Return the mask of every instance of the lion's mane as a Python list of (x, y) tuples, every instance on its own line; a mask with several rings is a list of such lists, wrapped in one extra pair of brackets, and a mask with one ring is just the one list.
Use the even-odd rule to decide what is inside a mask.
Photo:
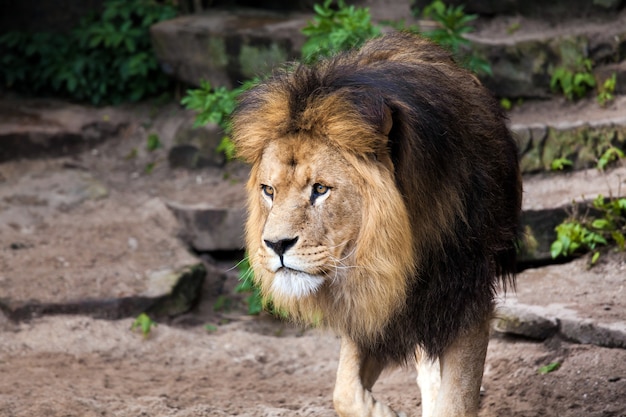
[[(268, 143), (302, 131), (327, 140), (354, 166), (354, 180), (365, 192), (362, 210), (364, 223), (356, 244), (358, 267), (342, 281), (339, 291), (324, 290), (302, 300), (277, 300), (298, 319), (320, 320), (357, 343), (362, 352), (384, 362), (403, 362), (419, 344), (430, 355), (439, 355), (462, 332), (492, 314), (495, 288), (499, 281), (506, 284), (514, 271), (521, 193), (517, 148), (505, 124), (506, 118), (498, 103), (470, 72), (457, 68), (448, 52), (422, 38), (404, 33), (394, 33), (368, 42), (360, 50), (344, 53), (311, 66), (293, 65), (285, 67), (243, 95), (233, 118), (234, 136), (238, 154), (251, 165), (250, 192), (257, 191), (257, 165)], [(257, 198), (249, 198), (248, 248), (259, 248), (264, 220)], [(263, 277), (267, 272), (254, 270), (265, 294), (270, 296), (269, 277)], [(377, 172), (383, 163), (391, 182)]]

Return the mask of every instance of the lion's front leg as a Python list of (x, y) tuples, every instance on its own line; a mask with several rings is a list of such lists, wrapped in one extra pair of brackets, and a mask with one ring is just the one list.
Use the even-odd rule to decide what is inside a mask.
[[(418, 373), (418, 380), (422, 394), (424, 417), (477, 417), (480, 400), (480, 390), (489, 337), (489, 320), (460, 335), (444, 352), (436, 362), (427, 360), (418, 367), (418, 371), (426, 371), (421, 380)], [(439, 377), (435, 374), (439, 371)]]
[(342, 339), (336, 384), (333, 396), (334, 407), (339, 416), (344, 417), (395, 417), (399, 416), (389, 407), (375, 400), (370, 391), (383, 369), (383, 365), (369, 358), (363, 358), (353, 342), (344, 336)]

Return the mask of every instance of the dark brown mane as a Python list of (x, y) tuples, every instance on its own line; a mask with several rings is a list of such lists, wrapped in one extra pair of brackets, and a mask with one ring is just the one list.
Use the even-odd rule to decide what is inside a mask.
[[(472, 74), (455, 66), (448, 52), (430, 43), (402, 33), (369, 42), (363, 51), (343, 54), (311, 67), (299, 66), (278, 72), (254, 89), (244, 94), (235, 116), (235, 132), (241, 156), (252, 164), (259, 158), (268, 141), (294, 132), (305, 131), (328, 140), (339, 149), (346, 150), (362, 158), (387, 159), (392, 163), (396, 183), (410, 216), (415, 247), (416, 275), (408, 277), (408, 293), (400, 312), (388, 322), (377, 340), (360, 343), (360, 350), (382, 362), (401, 362), (413, 354), (414, 346), (421, 345), (430, 356), (440, 355), (460, 333), (482, 321), (492, 312), (495, 287), (499, 281), (506, 284), (514, 272), (521, 194), (516, 146), (505, 124), (506, 119), (498, 103), (476, 80)], [(255, 121), (261, 113), (266, 118), (262, 127)], [(416, 43), (416, 49), (407, 50), (407, 43)], [(391, 131), (385, 129), (391, 116)], [(250, 124), (257, 126), (248, 134)]]

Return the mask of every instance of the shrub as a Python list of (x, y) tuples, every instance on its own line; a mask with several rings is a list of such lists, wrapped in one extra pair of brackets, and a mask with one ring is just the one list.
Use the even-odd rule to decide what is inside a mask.
[(0, 80), (7, 88), (20, 92), (32, 94), (47, 94), (95, 104), (115, 104), (126, 101), (136, 101), (164, 90), (170, 82), (167, 76), (163, 74), (153, 53), (148, 28), (156, 22), (174, 17), (178, 12), (172, 3), (153, 0), (106, 0), (101, 14), (93, 14), (83, 19), (79, 25), (67, 34), (10, 32), (0, 36)]

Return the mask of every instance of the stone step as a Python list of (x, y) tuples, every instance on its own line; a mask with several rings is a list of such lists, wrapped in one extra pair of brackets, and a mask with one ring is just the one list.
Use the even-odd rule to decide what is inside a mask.
[(609, 252), (601, 257), (599, 262), (590, 270), (587, 266), (588, 260), (584, 258), (565, 264), (526, 270), (519, 274), (515, 291), (507, 294), (502, 293), (494, 324), (496, 331), (534, 339), (544, 340), (558, 333), (565, 340), (614, 348), (626, 348), (626, 298), (623, 294), (626, 283), (626, 252)]
[[(472, 0), (446, 0), (445, 3), (449, 5), (463, 5), (466, 12), (490, 16), (499, 15), (509, 15), (514, 16), (518, 15), (529, 16), (557, 18), (561, 20), (573, 17), (605, 16), (613, 14), (626, 6), (626, 3), (622, 0), (602, 0), (598, 1), (580, 0), (552, 0), (547, 2), (542, 0), (518, 0), (496, 1)], [(413, 0), (413, 7), (421, 10), (426, 6), (430, 4), (432, 0)]]
[(556, 158), (568, 158), (572, 164), (571, 169), (577, 170), (596, 166), (598, 159), (611, 145), (626, 151), (626, 96), (616, 96), (615, 100), (606, 107), (602, 107), (592, 98), (570, 103), (563, 98), (546, 101), (528, 101), (510, 111), (510, 127), (516, 136), (521, 155), (521, 165), (523, 173), (534, 173), (542, 171), (550, 171), (552, 163)]
[[(620, 80), (626, 79), (626, 69), (618, 63), (626, 59), (626, 9), (622, 12), (582, 19), (559, 20), (557, 24), (547, 19), (517, 16), (500, 16), (493, 19), (481, 19), (476, 22), (477, 31), (466, 35), (476, 53), (491, 64), (494, 75), (482, 77), (484, 83), (500, 97), (514, 98), (551, 98), (550, 77), (555, 68), (562, 65), (574, 65), (582, 59), (589, 58), (594, 62), (594, 70), (601, 81), (615, 72)], [(283, 13), (257, 9), (222, 10), (215, 8), (203, 14), (186, 15), (154, 25), (150, 30), (156, 55), (165, 72), (189, 84), (197, 86), (205, 79), (215, 86), (236, 87), (243, 81), (268, 73), (273, 67), (286, 61), (299, 58), (301, 47), (305, 40), (301, 30), (314, 15), (310, 13)], [(385, 7), (378, 2), (365, 1), (363, 6), (370, 6), (373, 21), (403, 21), (407, 24), (418, 24), (428, 28), (429, 22), (418, 22), (411, 15), (405, 1), (401, 6), (395, 0)], [(625, 87), (619, 82), (620, 91)]]
[(569, 217), (574, 211), (572, 204), (575, 201), (581, 211), (598, 195), (618, 197), (626, 197), (626, 164), (602, 172), (596, 169), (591, 169), (562, 173), (545, 173), (528, 175), (524, 175), (524, 188), (522, 226), (525, 236), (524, 243), (521, 249), (520, 259), (521, 263), (542, 264), (551, 262), (550, 246), (556, 238), (555, 227)]
[(11, 159), (70, 155), (93, 148), (105, 140), (114, 136), (129, 124), (129, 118), (123, 109), (110, 107), (97, 108), (72, 104), (56, 100), (34, 100), (28, 101), (15, 98), (2, 97), (0, 101), (0, 163)]
[(210, 9), (207, 13), (182, 16), (174, 19), (158, 23), (151, 27), (151, 36), (156, 56), (165, 72), (189, 84), (198, 86), (201, 80), (208, 81), (214, 86), (236, 87), (242, 82), (270, 72), (273, 67), (299, 57), (304, 38), (300, 31), (312, 14), (282, 13), (256, 9), (240, 9), (230, 10)]
[[(615, 65), (626, 59), (626, 9), (620, 13), (614, 15), (582, 19), (559, 20), (557, 24), (545, 19), (535, 18), (499, 16), (493, 19), (482, 19), (478, 21), (477, 30), (466, 35), (477, 55), (487, 60), (491, 65), (493, 75), (481, 77), (483, 82), (499, 97), (516, 98), (546, 98), (553, 95), (549, 85), (554, 68), (561, 66), (573, 68), (580, 67), (582, 59), (591, 59), (599, 76), (615, 71), (620, 79), (626, 77), (623, 66)], [(609, 65), (608, 69), (603, 67)]]

